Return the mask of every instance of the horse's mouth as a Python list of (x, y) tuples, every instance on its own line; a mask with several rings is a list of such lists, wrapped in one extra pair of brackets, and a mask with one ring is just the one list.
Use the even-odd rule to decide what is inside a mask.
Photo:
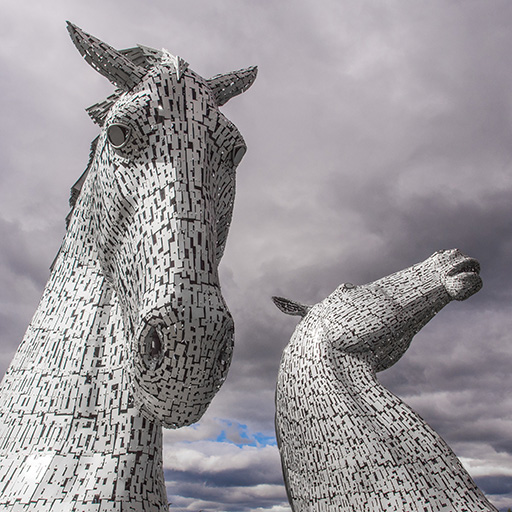
[(452, 277), (465, 273), (470, 273), (479, 275), (480, 271), (480, 265), (478, 261), (472, 258), (467, 258), (455, 265), (447, 274), (447, 276)]
[(450, 297), (455, 300), (464, 300), (480, 290), (482, 286), (482, 280), (480, 276), (480, 265), (476, 259), (465, 257), (458, 263), (453, 266), (446, 274), (443, 280), (443, 284)]

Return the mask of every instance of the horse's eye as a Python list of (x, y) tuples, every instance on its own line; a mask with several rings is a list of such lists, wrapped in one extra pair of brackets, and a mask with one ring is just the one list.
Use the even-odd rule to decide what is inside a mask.
[(107, 136), (110, 143), (115, 149), (122, 148), (126, 144), (129, 138), (130, 130), (128, 127), (122, 124), (112, 124), (107, 131)]
[(235, 147), (232, 152), (232, 156), (233, 164), (236, 166), (240, 163), (242, 159), (245, 154), (247, 149), (245, 145), (241, 145)]

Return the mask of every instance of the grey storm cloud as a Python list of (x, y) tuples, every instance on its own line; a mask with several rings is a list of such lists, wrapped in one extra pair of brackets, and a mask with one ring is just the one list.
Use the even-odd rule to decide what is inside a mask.
[[(236, 348), (228, 379), (199, 425), (165, 433), (165, 465), (169, 494), (175, 510), (282, 512), (288, 510), (275, 445), (245, 446), (240, 432), (273, 436), (274, 390), (280, 356), (298, 320), (278, 312), (269, 297), (278, 294), (313, 305), (324, 298), (343, 282), (366, 283), (421, 261), (437, 250), (456, 247), (481, 261), (484, 289), (464, 304), (451, 304), (418, 335), (401, 361), (380, 376), (382, 382), (414, 408), (445, 438), (495, 504), (503, 511), (512, 506), (511, 316), (512, 206), (512, 4), (506, 1), (400, 2), (283, 0), (279, 2), (239, 0), (180, 2), (173, 0), (71, 3), (60, 0), (48, 4), (5, 0), (0, 19), (0, 78), (2, 118), (0, 125), (0, 367), (4, 372), (36, 307), (52, 262), (63, 236), (69, 189), (86, 166), (90, 143), (98, 131), (82, 110), (113, 92), (109, 83), (83, 63), (64, 29), (66, 18), (116, 47), (125, 49), (138, 43), (165, 48), (187, 60), (203, 77), (258, 64), (260, 73), (252, 89), (222, 108), (241, 130), (249, 149), (239, 169), (234, 217), (220, 272), (224, 295), (236, 322)], [(215, 441), (223, 431), (232, 443)], [(224, 419), (235, 424), (228, 433)]]

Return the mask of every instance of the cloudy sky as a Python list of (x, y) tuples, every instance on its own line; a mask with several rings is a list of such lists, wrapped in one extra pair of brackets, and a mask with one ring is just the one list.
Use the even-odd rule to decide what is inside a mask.
[(400, 0), (146, 0), (35, 1), (3, 0), (0, 10), (0, 369), (3, 374), (34, 312), (63, 235), (70, 187), (86, 166), (90, 142), (98, 132), (83, 109), (112, 93), (112, 86), (81, 59), (64, 29), (66, 18), (119, 49), (141, 44), (169, 50), (188, 61), (192, 69), (206, 77), (256, 64), (260, 73), (253, 87), (222, 109), (244, 134), (249, 150), (239, 169), (235, 213), (221, 270), (223, 291), (236, 323), (236, 349), (229, 377), (200, 424), (165, 434), (165, 473), (173, 511), (288, 512), (273, 428), (273, 394), (280, 356), (297, 321), (278, 312), (269, 296), (281, 295), (312, 304), (328, 296), (341, 282), (365, 283), (423, 260), (438, 249), (458, 248), (481, 261), (484, 289), (466, 302), (450, 304), (417, 337), (401, 362), (379, 375), (383, 383), (421, 414), (449, 443), (489, 498), (502, 510), (512, 506), (512, 309), (512, 214), (512, 2), (500, 0)]

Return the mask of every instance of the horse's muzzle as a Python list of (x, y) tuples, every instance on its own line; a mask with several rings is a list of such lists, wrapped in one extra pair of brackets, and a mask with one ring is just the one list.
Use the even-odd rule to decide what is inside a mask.
[(166, 426), (175, 428), (198, 421), (225, 380), (230, 365), (233, 346), (234, 326), (232, 318), (220, 293), (219, 288), (212, 286), (187, 295), (188, 300), (174, 296), (168, 304), (150, 312), (142, 321), (142, 326), (136, 339), (133, 357), (133, 389), (136, 402), (140, 409), (150, 417), (161, 422)]

